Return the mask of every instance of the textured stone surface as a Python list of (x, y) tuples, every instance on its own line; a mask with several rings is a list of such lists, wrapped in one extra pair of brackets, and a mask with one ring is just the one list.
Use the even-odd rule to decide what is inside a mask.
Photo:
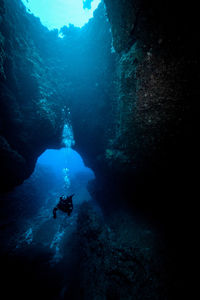
[(172, 193), (172, 203), (176, 199), (178, 210), (181, 185), (189, 186), (188, 176), (183, 173), (191, 173), (189, 158), (191, 154), (191, 107), (198, 93), (198, 68), (199, 64), (198, 53), (198, 47), (191, 48), (191, 44), (196, 45), (196, 39), (197, 27), (194, 9), (178, 1), (173, 2), (169, 1), (162, 3), (158, 1), (118, 1), (106, 0), (107, 14), (111, 25), (114, 47), (118, 55), (115, 84), (116, 88), (116, 96), (113, 100), (113, 111), (114, 129), (106, 143), (106, 148), (101, 160), (102, 173), (108, 175), (105, 180), (105, 184), (113, 180), (118, 182), (117, 186), (125, 185), (122, 190), (138, 191), (141, 205), (145, 200), (145, 206), (149, 206), (145, 199), (148, 195), (144, 195), (140, 187), (145, 186), (153, 199), (151, 203), (153, 211), (159, 207), (161, 190), (167, 192), (168, 197)]
[[(193, 159), (192, 122), (191, 110), (199, 92), (198, 88), (199, 58), (198, 49), (196, 41), (197, 31), (197, 18), (194, 8), (179, 2), (139, 1), (119, 1), (105, 0), (109, 20), (112, 28), (113, 44), (118, 55), (115, 84), (116, 88), (116, 96), (112, 102), (114, 126), (106, 142), (105, 153), (96, 160), (97, 180), (89, 186), (91, 192), (101, 205), (106, 213), (112, 215), (115, 206), (126, 203), (131, 210), (148, 218), (153, 222), (163, 231), (169, 247), (173, 249), (174, 259), (174, 271), (177, 267), (180, 282), (184, 280), (183, 276), (184, 270), (182, 262), (189, 251), (190, 243), (182, 250), (189, 224), (184, 217), (193, 215), (193, 204), (189, 207), (183, 199), (191, 199), (194, 204), (193, 189), (193, 167), (195, 163)], [(174, 275), (172, 270), (171, 276), (175, 281)]]
[(159, 236), (146, 224), (138, 224), (129, 214), (122, 211), (113, 214), (108, 223), (104, 220), (87, 204), (83, 204), (79, 213), (78, 224), (79, 242), (82, 250), (81, 255), (81, 261), (79, 273), (81, 295), (76, 295), (75, 299), (169, 299), (173, 284), (168, 276), (167, 267), (169, 268), (170, 260), (168, 260), (168, 267), (164, 258), (166, 254), (166, 248)]
[(36, 159), (47, 147), (59, 147), (63, 123), (61, 107), (55, 102), (61, 100), (56, 89), (56, 79), (52, 78), (53, 71), (44, 55), (46, 50), (45, 44), (50, 42), (51, 36), (41, 25), (37, 19), (27, 14), (20, 1), (1, 1), (1, 9), (0, 58), (0, 75), (1, 79), (0, 88), (0, 127), (1, 145), (0, 150), (1, 160), (0, 181), (1, 189), (6, 189), (20, 183), (32, 173)]

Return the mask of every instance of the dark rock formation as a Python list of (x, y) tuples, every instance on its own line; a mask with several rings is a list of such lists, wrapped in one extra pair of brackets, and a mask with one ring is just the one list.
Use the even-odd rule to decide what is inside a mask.
[(169, 260), (165, 262), (166, 249), (160, 236), (155, 233), (147, 224), (140, 224), (134, 223), (132, 217), (128, 214), (119, 211), (117, 215), (113, 214), (112, 219), (107, 223), (98, 215), (90, 205), (85, 203), (81, 208), (78, 220), (78, 225), (79, 241), (81, 249), (81, 257), (79, 275), (79, 289), (73, 292), (78, 293), (73, 299), (173, 299), (170, 288), (178, 282), (172, 283), (170, 278), (168, 278), (167, 268), (169, 268)]
[[(112, 130), (113, 122), (112, 116), (113, 104), (113, 89), (115, 73), (115, 67), (116, 55), (111, 50), (111, 42), (112, 38), (108, 21), (105, 17), (105, 10), (102, 4), (95, 13), (92, 20), (82, 28), (81, 32), (76, 35), (72, 38), (66, 34), (64, 41), (65, 45), (63, 49), (65, 52), (64, 61), (65, 59), (67, 69), (70, 70), (67, 80), (70, 84), (66, 92), (68, 104), (71, 112), (71, 120), (74, 134), (75, 144), (75, 148), (81, 155), (88, 166), (98, 172), (98, 163), (102, 164), (101, 156), (104, 155), (106, 144)], [(65, 50), (70, 42), (71, 49)]]
[[(191, 111), (192, 103), (198, 93), (198, 72), (199, 60), (198, 47), (190, 47), (196, 44), (197, 24), (194, 8), (177, 1), (173, 2), (169, 1), (160, 2), (156, 1), (119, 1), (105, 0), (109, 20), (111, 25), (114, 48), (118, 54), (116, 88), (116, 96), (113, 102), (114, 112), (113, 116), (114, 124), (112, 133), (107, 142), (107, 146), (101, 160), (102, 175), (103, 186), (110, 182), (121, 189), (122, 195), (126, 194), (129, 199), (131, 193), (135, 199), (135, 204), (147, 209), (161, 217), (163, 201), (169, 209), (163, 214), (172, 213), (175, 219), (179, 211), (183, 195), (190, 192), (190, 185), (188, 176), (191, 172), (190, 159), (192, 155), (191, 150)], [(183, 190), (182, 185), (189, 188)]]
[(178, 276), (181, 282), (183, 272), (182, 261), (189, 251), (189, 243), (182, 249), (188, 227), (185, 217), (192, 214), (193, 204), (189, 208), (184, 199), (190, 199), (193, 194), (193, 177), (192, 120), (191, 112), (194, 101), (198, 95), (199, 51), (196, 42), (198, 27), (195, 8), (179, 1), (162, 1), (119, 1), (105, 0), (108, 16), (112, 29), (113, 45), (118, 55), (115, 84), (116, 88), (116, 96), (112, 102), (114, 124), (106, 142), (105, 152), (96, 160), (95, 171), (97, 178), (96, 183), (90, 186), (91, 193), (101, 204), (107, 214), (111, 215), (116, 206), (126, 202), (129, 208), (146, 216), (157, 225), (164, 234), (168, 242), (169, 248), (174, 248), (174, 270), (178, 269)]
[(59, 104), (62, 100), (56, 89), (56, 84), (59, 79), (52, 76), (54, 72), (52, 64), (49, 67), (49, 57), (45, 56), (47, 49), (46, 43), (51, 48), (51, 37), (56, 43), (56, 39), (40, 24), (39, 20), (27, 14), (22, 4), (18, 1), (1, 1), (1, 9), (0, 58), (0, 69), (1, 73), (0, 94), (0, 155), (1, 159), (0, 180), (1, 189), (6, 190), (20, 183), (32, 173), (36, 159), (46, 148), (55, 147), (59, 147), (63, 123), (63, 119), (61, 107)]

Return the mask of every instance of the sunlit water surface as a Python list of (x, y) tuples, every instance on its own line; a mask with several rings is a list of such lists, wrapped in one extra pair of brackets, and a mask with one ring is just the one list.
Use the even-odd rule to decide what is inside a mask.
[(88, 1), (90, 4), (86, 6), (83, 0), (21, 0), (26, 7), (28, 12), (33, 14), (37, 17), (39, 17), (43, 25), (47, 27), (50, 30), (55, 29), (59, 29), (64, 26), (71, 24), (77, 27), (81, 27), (85, 25), (89, 20), (89, 19), (93, 17), (93, 14), (96, 9), (101, 1), (102, 0), (98, 0)]

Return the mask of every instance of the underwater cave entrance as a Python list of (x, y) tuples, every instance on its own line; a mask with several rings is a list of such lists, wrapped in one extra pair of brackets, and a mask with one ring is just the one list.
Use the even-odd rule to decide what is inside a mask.
[[(76, 239), (77, 222), (80, 208), (86, 202), (92, 202), (87, 187), (88, 182), (95, 178), (93, 171), (85, 166), (83, 160), (79, 154), (71, 148), (67, 147), (57, 150), (47, 149), (38, 159), (33, 174), (21, 185), (15, 188), (7, 197), (6, 201), (12, 200), (10, 204), (2, 212), (0, 227), (5, 224), (9, 223), (12, 225), (7, 227), (2, 239), (2, 247), (6, 247), (9, 242), (12, 246), (17, 255), (27, 250), (26, 256), (29, 260), (30, 255), (42, 257), (41, 261), (37, 267), (35, 276), (37, 278), (41, 271), (41, 265), (43, 266), (44, 255), (49, 263), (45, 264), (45, 268), (50, 272), (49, 268), (57, 265), (61, 260), (67, 271), (72, 261), (78, 257), (73, 251), (77, 252)], [(53, 216), (53, 209), (58, 203), (61, 195), (68, 195), (75, 194), (73, 198), (73, 212), (69, 215), (62, 211), (58, 210), (56, 220)], [(23, 282), (27, 277), (22, 272)], [(64, 276), (68, 275), (68, 270)], [(69, 140), (64, 141), (69, 143)]]
[(64, 194), (64, 195), (75, 194), (74, 200), (77, 205), (90, 198), (89, 194), (87, 190), (87, 185), (89, 181), (95, 178), (93, 171), (85, 166), (83, 160), (79, 154), (74, 150), (70, 148), (62, 148), (58, 150), (53, 150), (51, 149), (47, 150), (38, 158), (34, 172), (29, 180), (40, 190), (41, 199), (45, 199), (45, 204), (49, 204), (50, 206), (56, 203), (61, 195)]

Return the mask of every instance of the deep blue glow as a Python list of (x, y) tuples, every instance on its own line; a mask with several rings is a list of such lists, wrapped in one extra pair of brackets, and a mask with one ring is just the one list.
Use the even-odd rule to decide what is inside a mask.
[(84, 171), (85, 172), (91, 173), (92, 176), (94, 174), (93, 173), (89, 168), (85, 167), (84, 163), (80, 155), (75, 151), (70, 148), (63, 148), (59, 150), (47, 150), (39, 157), (37, 161), (37, 165), (41, 165), (51, 167), (54, 171), (58, 173), (63, 171), (64, 168), (68, 168), (71, 175), (72, 174), (73, 174)]
[(77, 27), (81, 27), (88, 22), (89, 19), (93, 17), (93, 12), (98, 6), (101, 0), (93, 0), (91, 3), (91, 9), (83, 8), (83, 0), (21, 0), (27, 8), (29, 12), (33, 13), (35, 16), (40, 18), (42, 24), (50, 30), (57, 28), (58, 29), (66, 25), (72, 24)]

